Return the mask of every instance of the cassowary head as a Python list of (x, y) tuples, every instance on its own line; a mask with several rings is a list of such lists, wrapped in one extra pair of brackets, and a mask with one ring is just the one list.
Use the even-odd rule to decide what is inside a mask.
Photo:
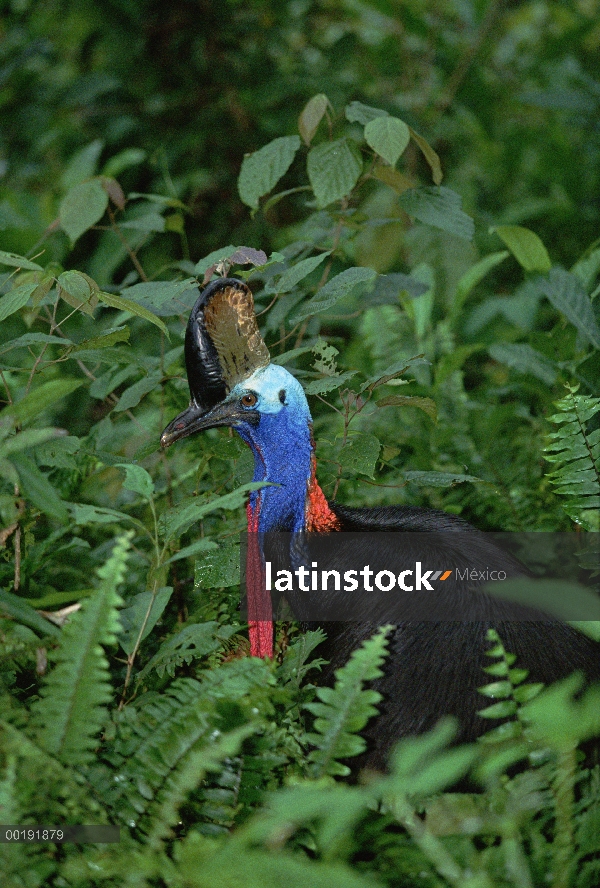
[(254, 516), (254, 529), (262, 531), (277, 530), (294, 531), (303, 529), (310, 521), (311, 506), (318, 497), (314, 469), (311, 418), (305, 395), (299, 382), (284, 368), (270, 362), (269, 353), (258, 330), (251, 291), (243, 282), (230, 278), (212, 282), (202, 293), (191, 312), (185, 339), (185, 355), (190, 394), (190, 405), (167, 426), (161, 438), (163, 447), (202, 430), (223, 426), (233, 427), (252, 450), (255, 461), (254, 481), (269, 481), (273, 486), (251, 495), (249, 514)]

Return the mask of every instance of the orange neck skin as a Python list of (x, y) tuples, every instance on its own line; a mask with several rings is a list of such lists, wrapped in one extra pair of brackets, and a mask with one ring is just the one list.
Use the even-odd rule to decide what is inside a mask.
[(321, 533), (340, 531), (340, 521), (330, 507), (316, 478), (316, 459), (313, 451), (311, 458), (311, 472), (307, 488), (306, 509), (306, 530), (310, 532)]

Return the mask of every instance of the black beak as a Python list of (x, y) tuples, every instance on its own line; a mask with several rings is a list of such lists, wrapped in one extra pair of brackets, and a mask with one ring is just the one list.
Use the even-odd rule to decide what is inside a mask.
[(166, 427), (161, 436), (161, 445), (164, 449), (179, 439), (187, 437), (200, 431), (220, 426), (235, 426), (242, 422), (257, 424), (260, 417), (259, 412), (245, 409), (236, 401), (224, 401), (208, 410), (202, 410), (193, 400), (189, 407), (181, 413)]

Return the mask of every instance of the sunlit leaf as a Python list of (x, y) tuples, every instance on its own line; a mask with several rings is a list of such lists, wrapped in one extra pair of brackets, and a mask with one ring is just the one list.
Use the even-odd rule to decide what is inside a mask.
[(526, 272), (548, 272), (551, 267), (551, 262), (545, 247), (538, 235), (534, 232), (522, 226), (514, 225), (506, 225), (493, 228), (489, 230), (496, 233), (501, 238)]
[(300, 114), (298, 121), (298, 129), (303, 141), (306, 145), (310, 144), (327, 109), (329, 101), (326, 95), (321, 93), (312, 97), (307, 103)]
[(390, 116), (376, 117), (365, 126), (365, 138), (369, 146), (378, 154), (393, 167), (408, 145), (410, 138), (410, 132), (406, 123), (398, 118)]

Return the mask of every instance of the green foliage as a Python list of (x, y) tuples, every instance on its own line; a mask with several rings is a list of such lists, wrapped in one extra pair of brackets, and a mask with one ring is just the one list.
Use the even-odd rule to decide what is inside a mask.
[(78, 765), (90, 761), (96, 744), (96, 736), (105, 721), (105, 705), (112, 699), (107, 660), (100, 645), (113, 643), (120, 629), (116, 610), (122, 602), (116, 588), (122, 583), (125, 570), (128, 540), (124, 537), (117, 542), (112, 557), (99, 572), (101, 583), (96, 593), (83, 602), (80, 610), (69, 622), (63, 631), (60, 644), (55, 655), (56, 665), (50, 672), (40, 691), (40, 699), (32, 709), (34, 734), (40, 745), (64, 764)]
[[(599, 733), (597, 692), (571, 680), (543, 690), (531, 683), (497, 636), (493, 638), (483, 714), (501, 722), (476, 746), (452, 747), (453, 724), (398, 744), (387, 773), (350, 786), (344, 778), (380, 700), (370, 685), (386, 655), (384, 634), (376, 635), (340, 670), (335, 688), (317, 690), (322, 634), (279, 623), (276, 662), (249, 660), (246, 626), (239, 620), (239, 540), (252, 457), (235, 437), (217, 429), (160, 454), (159, 432), (188, 402), (182, 332), (199, 283), (228, 272), (249, 280), (272, 357), (302, 379), (313, 413), (319, 477), (327, 495), (355, 505), (418, 504), (448, 509), (485, 529), (598, 531), (599, 302), (600, 144), (597, 131), (598, 17), (593, 3), (478, 6), (473, 3), (203, 3), (201, 28), (196, 4), (117, 1), (106, 16), (83, 3), (12, 3), (2, 19), (0, 174), (0, 808), (13, 823), (118, 823), (121, 845), (0, 846), (2, 883), (28, 888), (265, 885), (422, 886), (598, 886), (600, 778), (577, 759), (575, 746)], [(582, 589), (559, 581), (533, 588), (558, 607)], [(450, 792), (466, 776), (478, 794)], [(598, 625), (577, 624), (597, 640)]]
[(592, 431), (589, 424), (600, 414), (600, 398), (577, 394), (578, 386), (568, 388), (568, 395), (556, 403), (559, 412), (549, 418), (558, 428), (549, 435), (550, 443), (544, 448), (545, 458), (557, 467), (547, 476), (556, 488), (556, 493), (568, 498), (563, 506), (569, 516), (587, 530), (599, 532), (600, 498), (600, 431), (597, 427)]
[(312, 733), (307, 736), (308, 741), (317, 747), (308, 756), (313, 776), (318, 777), (328, 774), (347, 777), (351, 769), (337, 760), (355, 756), (366, 750), (366, 743), (363, 738), (357, 735), (366, 725), (370, 717), (377, 713), (376, 705), (381, 699), (381, 694), (374, 690), (363, 687), (364, 682), (374, 680), (382, 675), (381, 667), (384, 661), (386, 652), (386, 637), (392, 627), (387, 626), (381, 628), (374, 637), (369, 640), (353, 653), (347, 664), (336, 672), (336, 681), (333, 688), (317, 688), (318, 701), (306, 704), (306, 708), (316, 716)]

